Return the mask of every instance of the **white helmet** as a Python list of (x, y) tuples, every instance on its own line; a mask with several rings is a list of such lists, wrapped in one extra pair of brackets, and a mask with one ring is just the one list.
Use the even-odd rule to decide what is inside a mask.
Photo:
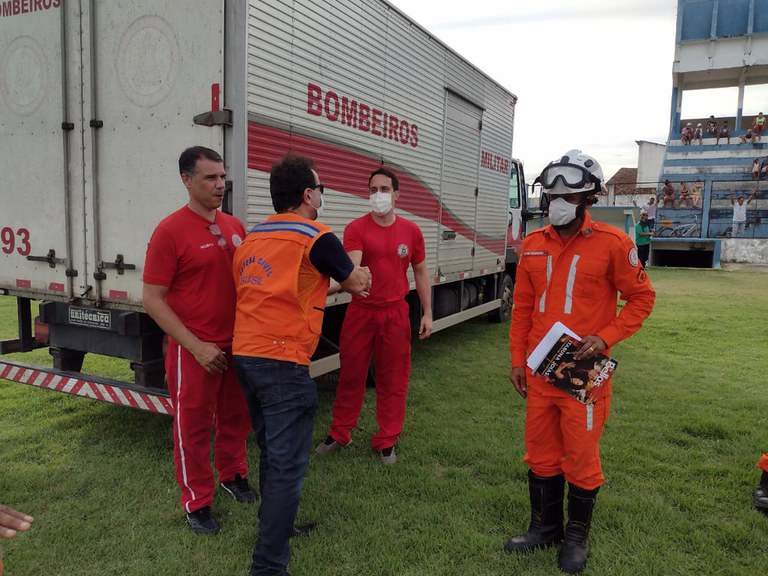
[(603, 184), (603, 172), (598, 162), (592, 157), (583, 153), (579, 150), (574, 149), (567, 152), (557, 160), (551, 162), (533, 183), (540, 183), (546, 194), (572, 194), (584, 192), (600, 192)]

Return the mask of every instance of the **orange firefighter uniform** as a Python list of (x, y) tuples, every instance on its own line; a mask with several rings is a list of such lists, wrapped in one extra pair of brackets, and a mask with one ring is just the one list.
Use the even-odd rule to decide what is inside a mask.
[[(569, 240), (562, 240), (552, 226), (534, 231), (525, 239), (521, 248), (514, 295), (514, 305), (510, 333), (510, 349), (513, 368), (524, 366), (529, 351), (535, 347), (556, 321), (560, 321), (580, 336), (597, 335), (606, 343), (608, 355), (611, 346), (635, 333), (652, 310), (655, 294), (647, 275), (639, 262), (635, 245), (628, 235), (616, 228), (601, 222), (594, 222), (587, 211), (580, 231)], [(525, 462), (536, 476), (549, 477), (564, 474), (567, 481), (588, 491), (598, 487), (604, 482), (599, 455), (599, 440), (610, 409), (611, 382), (607, 380), (594, 404), (584, 405), (563, 391), (549, 384), (526, 368), (528, 391), (526, 407)], [(617, 294), (626, 302), (617, 316)]]

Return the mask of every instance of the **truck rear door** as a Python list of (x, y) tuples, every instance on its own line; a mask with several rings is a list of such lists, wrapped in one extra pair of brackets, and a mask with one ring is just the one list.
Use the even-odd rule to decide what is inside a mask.
[(72, 190), (68, 170), (68, 136), (74, 127), (63, 120), (67, 118), (67, 73), (73, 63), (67, 60), (64, 45), (66, 41), (64, 8), (60, 0), (41, 4), (49, 8), (29, 12), (29, 3), (0, 2), (0, 140), (3, 144), (0, 160), (3, 181), (0, 193), (0, 288), (19, 295), (36, 296), (50, 294), (66, 299), (72, 292), (72, 277), (65, 272), (78, 266), (73, 260), (70, 219), (78, 217), (71, 201)]
[(223, 152), (223, 128), (194, 125), (193, 117), (215, 107), (213, 85), (223, 86), (224, 36), (224, 3), (198, 0), (180, 3), (133, 0), (126, 2), (1, 2), (0, 7), (0, 140), (8, 144), (0, 155), (4, 186), (0, 191), (0, 261), (0, 286), (12, 294), (65, 301), (75, 298), (86, 304), (102, 303), (128, 309), (141, 307), (141, 275), (147, 242), (158, 221), (188, 201), (179, 177), (176, 161), (183, 148), (198, 144)]
[(84, 109), (85, 170), (83, 186), (87, 218), (86, 270), (96, 299), (116, 304), (136, 304), (140, 301), (142, 269), (147, 242), (158, 221), (187, 202), (187, 196), (178, 176), (177, 158), (183, 148), (199, 144), (222, 152), (223, 128), (195, 126), (193, 116), (212, 109), (212, 84), (223, 86), (224, 30), (223, 3), (200, 0), (184, 2), (158, 2), (154, 0), (133, 0), (129, 3), (93, 2), (83, 24), (90, 42), (84, 49), (84, 86), (89, 99)]

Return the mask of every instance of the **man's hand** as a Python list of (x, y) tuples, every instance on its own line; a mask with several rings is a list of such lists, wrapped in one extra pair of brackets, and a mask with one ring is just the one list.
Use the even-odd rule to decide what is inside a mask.
[(33, 517), (15, 510), (7, 506), (0, 505), (0, 537), (5, 538), (12, 538), (16, 536), (18, 531), (25, 531), (29, 529), (34, 519)]
[(368, 267), (363, 267), (356, 265), (352, 272), (346, 280), (340, 282), (342, 289), (352, 294), (358, 294), (362, 296), (367, 296), (370, 291), (372, 283), (372, 276)]
[(524, 366), (520, 366), (516, 367), (511, 367), (510, 380), (518, 393), (523, 398), (527, 398), (528, 389), (527, 388), (525, 368)]
[(225, 353), (215, 344), (201, 341), (188, 350), (194, 356), (196, 361), (210, 374), (222, 374), (228, 367), (228, 362)]
[(432, 314), (424, 314), (421, 319), (420, 324), (419, 331), (418, 335), (420, 340), (424, 340), (430, 336), (432, 332), (433, 323)]
[(573, 356), (574, 360), (579, 360), (592, 357), (596, 354), (604, 352), (607, 347), (606, 343), (599, 336), (593, 335), (587, 335), (582, 339), (580, 348)]

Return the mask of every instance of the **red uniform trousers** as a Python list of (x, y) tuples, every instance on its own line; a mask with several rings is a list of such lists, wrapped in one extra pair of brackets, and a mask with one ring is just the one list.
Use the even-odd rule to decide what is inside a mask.
[(340, 358), (341, 370), (333, 408), (333, 419), (329, 435), (344, 446), (351, 441), (351, 429), (356, 427), (365, 396), (367, 373), (373, 351), (375, 360), (376, 382), (376, 414), (379, 430), (371, 439), (372, 448), (379, 451), (394, 445), (402, 431), (411, 363), (410, 325), (408, 304), (403, 300), (384, 307), (368, 307), (353, 301), (347, 308), (340, 338)]
[(229, 367), (223, 374), (213, 375), (206, 372), (188, 351), (169, 338), (169, 347), (165, 362), (168, 386), (175, 414), (173, 428), (175, 475), (181, 491), (181, 502), (185, 512), (191, 512), (212, 504), (215, 485), (210, 463), (211, 432), (215, 427), (214, 454), (214, 464), (221, 482), (232, 481), (237, 473), (243, 477), (247, 477), (246, 452), (246, 437), (250, 430), (250, 421), (246, 403), (240, 386), (236, 378), (230, 349), (225, 349), (229, 360)]
[(526, 419), (525, 436), (526, 452), (524, 460), (536, 476), (547, 477), (563, 474), (568, 482), (586, 490), (593, 490), (604, 483), (599, 452), (599, 440), (610, 412), (610, 393), (600, 395), (593, 405), (584, 405), (564, 392), (554, 395), (545, 395), (540, 392), (543, 386), (550, 386), (542, 381), (531, 386), (531, 379), (541, 379), (531, 374), (530, 370), (526, 370), (529, 389), (526, 405)]
[(767, 472), (768, 472), (768, 453), (764, 454), (763, 454), (761, 458), (757, 464), (757, 468), (758, 467)]

